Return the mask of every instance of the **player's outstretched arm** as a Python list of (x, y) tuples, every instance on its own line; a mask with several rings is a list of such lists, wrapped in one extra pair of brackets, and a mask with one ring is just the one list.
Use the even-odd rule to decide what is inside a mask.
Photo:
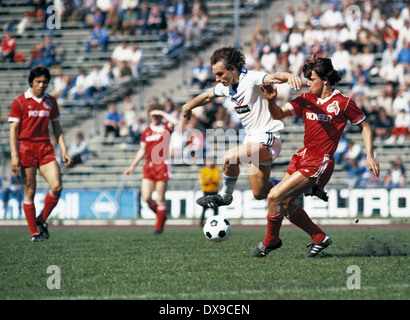
[(366, 166), (378, 177), (380, 173), (380, 168), (379, 163), (375, 160), (374, 156), (372, 131), (370, 126), (367, 121), (363, 121), (357, 125), (360, 128), (362, 132), (362, 136), (365, 147), (366, 153)]
[(275, 72), (277, 73), (269, 74), (265, 77), (264, 82), (266, 84), (279, 84), (288, 83), (292, 89), (297, 90), (298, 90), (302, 87), (302, 83), (301, 78), (297, 76), (290, 73), (284, 72)]
[(139, 148), (133, 161), (129, 167), (125, 170), (124, 175), (130, 175), (141, 160), (144, 158), (145, 154), (145, 147), (144, 145), (140, 145), (140, 148)]
[(279, 120), (289, 116), (291, 116), (291, 112), (287, 106), (282, 107), (278, 106), (276, 102), (277, 94), (277, 88), (273, 88), (271, 84), (266, 84), (259, 87), (267, 99), (268, 101), (268, 105), (270, 113), (273, 119)]
[(197, 96), (189, 102), (183, 105), (182, 110), (182, 115), (189, 121), (192, 115), (192, 109), (197, 108), (195, 107), (203, 106), (209, 103), (217, 97), (213, 94), (213, 90), (209, 90), (202, 93)]

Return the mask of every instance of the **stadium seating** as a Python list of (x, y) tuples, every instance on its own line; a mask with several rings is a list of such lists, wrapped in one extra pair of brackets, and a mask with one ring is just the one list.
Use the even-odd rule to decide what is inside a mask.
[[(88, 162), (63, 171), (63, 181), (65, 189), (76, 189), (80, 187), (85, 189), (106, 188), (116, 189), (123, 178), (123, 173), (134, 157), (139, 145), (128, 144), (128, 138), (122, 137), (108, 140), (99, 135), (93, 135), (88, 140), (92, 154)], [(85, 68), (90, 71), (94, 65), (101, 66), (107, 62), (113, 49), (123, 38), (119, 36), (112, 37), (107, 53), (92, 52), (86, 59), (82, 59), (85, 45), (84, 40), (88, 37), (89, 30), (81, 26), (73, 26), (63, 23), (61, 30), (56, 30), (52, 43), (57, 44), (58, 54), (58, 59), (62, 61), (61, 66), (63, 72), (74, 76), (79, 74), (80, 68)], [(0, 107), (0, 141), (7, 153), (8, 133), (8, 125), (6, 121), (11, 102), (14, 97), (26, 90), (28, 69), (26, 65), (15, 63), (0, 65), (0, 95), (2, 99)], [(285, 129), (282, 133), (283, 147), (281, 154), (272, 167), (272, 177), (277, 178), (282, 177), (288, 162), (293, 153), (300, 148), (303, 140), (303, 126), (292, 126), (291, 121), (285, 121)], [(409, 140), (403, 146), (393, 145), (387, 146), (380, 142), (375, 142), (375, 151), (384, 175), (390, 166), (390, 162), (401, 156), (407, 168), (410, 168)], [(199, 188), (198, 176), (200, 167), (196, 165), (174, 165), (172, 179), (169, 184), (169, 189), (192, 189)], [(145, 35), (143, 36), (129, 36), (128, 40), (137, 41), (143, 50), (147, 68), (163, 60), (165, 44), (158, 41), (158, 35)], [(89, 118), (94, 110), (89, 106), (66, 103), (62, 105), (63, 119), (62, 125), (65, 131), (73, 132), (81, 123)], [(210, 26), (217, 26), (233, 18), (233, 1), (215, 1), (207, 1), (211, 19)], [(18, 22), (27, 8), (26, 0), (15, 0), (8, 5), (8, 1), (3, 2), (0, 17), (0, 24), (11, 22)], [(30, 56), (31, 51), (42, 35), (41, 28), (37, 25), (33, 25), (25, 31), (24, 35), (18, 37), (17, 51), (25, 54), (26, 58)], [(107, 101), (117, 101), (126, 94), (131, 92), (130, 88), (134, 84), (130, 82), (130, 87), (124, 86), (118, 88), (98, 101), (100, 112), (104, 111)], [(346, 172), (337, 165), (329, 187), (344, 187), (347, 183)], [(142, 169), (139, 165), (132, 175), (128, 177), (126, 187), (137, 188), (141, 185)], [(238, 188), (249, 188), (248, 182), (244, 167), (238, 183)], [(374, 85), (371, 90), (378, 91), (383, 85), (383, 81), (375, 76), (373, 80)], [(182, 91), (175, 97), (174, 101), (185, 101), (190, 93)], [(362, 144), (362, 139), (360, 133), (350, 133), (349, 137)], [(379, 55), (376, 63), (381, 63)], [(348, 83), (342, 83), (341, 86), (348, 86)], [(170, 67), (178, 67), (171, 63)], [(200, 42), (194, 46), (201, 46)], [(409, 175), (406, 182), (410, 182)], [(257, 7), (256, 10), (263, 10)]]

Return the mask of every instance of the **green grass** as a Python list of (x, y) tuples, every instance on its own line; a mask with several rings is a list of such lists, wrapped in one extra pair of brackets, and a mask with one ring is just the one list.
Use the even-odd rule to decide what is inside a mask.
[[(410, 298), (409, 279), (409, 229), (366, 228), (356, 229), (327, 229), (333, 240), (333, 245), (315, 259), (302, 258), (307, 250), (304, 246), (310, 239), (302, 230), (285, 228), (281, 232), (283, 246), (263, 259), (253, 258), (251, 254), (253, 249), (264, 236), (265, 228), (246, 229), (234, 226), (231, 236), (227, 241), (216, 243), (206, 240), (199, 228), (168, 228), (161, 237), (153, 237), (150, 229), (54, 229), (50, 227), (51, 239), (38, 243), (30, 243), (27, 229), (0, 229), (0, 299), (121, 299), (162, 300), (214, 300), (331, 299), (406, 299)], [(47, 273), (47, 268), (52, 265), (59, 266), (61, 273), (61, 289), (51, 289), (47, 288), (47, 279), (55, 273)], [(348, 289), (346, 283), (351, 274), (347, 273), (347, 267), (357, 265), (360, 269), (360, 289)]]

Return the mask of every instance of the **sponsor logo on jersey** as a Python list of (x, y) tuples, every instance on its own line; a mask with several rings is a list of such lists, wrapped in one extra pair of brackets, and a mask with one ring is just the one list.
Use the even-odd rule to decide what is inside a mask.
[(318, 114), (310, 112), (306, 112), (306, 119), (309, 120), (317, 121), (328, 122), (330, 123), (332, 121), (332, 117), (326, 114)]
[(29, 111), (28, 114), (29, 117), (49, 117), (50, 115), (50, 111), (46, 110), (42, 110), (38, 111)]

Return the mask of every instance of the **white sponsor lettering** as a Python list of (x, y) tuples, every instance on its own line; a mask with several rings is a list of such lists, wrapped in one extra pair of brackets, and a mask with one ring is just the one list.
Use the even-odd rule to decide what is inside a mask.
[(38, 111), (29, 111), (28, 113), (29, 117), (48, 117), (50, 116), (50, 112), (46, 110), (42, 110)]

